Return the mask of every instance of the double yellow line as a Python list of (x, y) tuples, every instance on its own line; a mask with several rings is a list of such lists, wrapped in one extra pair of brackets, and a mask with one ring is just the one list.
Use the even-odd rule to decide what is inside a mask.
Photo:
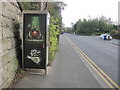
[(78, 52), (84, 59), (96, 72), (107, 84), (110, 88), (119, 88), (120, 90), (120, 88), (108, 75), (95, 64), (82, 50), (79, 49), (81, 48), (78, 48), (66, 35), (65, 37), (73, 47), (77, 49)]

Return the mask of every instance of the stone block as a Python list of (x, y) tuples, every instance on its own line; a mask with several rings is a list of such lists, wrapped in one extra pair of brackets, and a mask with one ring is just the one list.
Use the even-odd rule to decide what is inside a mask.
[(2, 53), (2, 38), (0, 36), (0, 53)]
[[(12, 62), (6, 65), (3, 70), (3, 83), (5, 84), (3, 86), (6, 87), (7, 84), (10, 84), (12, 80), (14, 78), (15, 72), (17, 69), (15, 66), (17, 66), (17, 65), (15, 65), (15, 64), (13, 65), (13, 63)], [(6, 83), (8, 83), (6, 84)], [(10, 79), (10, 80), (9, 79)]]
[(11, 61), (10, 63), (6, 64), (3, 68), (3, 81), (7, 81), (6, 80), (9, 76), (11, 73), (15, 73), (13, 71), (13, 66), (11, 65), (13, 65)]
[[(2, 24), (1, 26), (2, 20), (2, 15), (1, 17), (2, 12), (1, 9), (0, 10), (0, 39), (2, 36)], [(1, 8), (1, 1), (0, 3), (0, 8)]]
[(0, 59), (0, 70), (2, 67), (2, 61)]
[(2, 27), (0, 27), (0, 38), (2, 38)]
[(16, 45), (15, 38), (12, 38), (11, 41), (13, 49), (14, 47), (15, 49)]
[(3, 31), (3, 38), (5, 38), (14, 37), (13, 32), (10, 28), (3, 28), (2, 33)]
[(9, 86), (13, 80), (15, 75), (15, 73), (11, 73), (7, 79), (5, 79), (7, 80), (3, 82), (2, 88), (6, 88), (9, 87)]
[(3, 82), (3, 78), (2, 75), (3, 77), (2, 69), (1, 67), (0, 70), (0, 90), (2, 89)]
[(0, 70), (2, 67), (2, 53), (0, 53)]
[(8, 51), (4, 52), (4, 54), (2, 56), (2, 65), (4, 66), (11, 62), (11, 57), (10, 59), (11, 55), (10, 51)]
[(16, 49), (14, 48), (10, 50), (11, 56), (9, 57), (13, 58), (16, 58)]
[(13, 64), (13, 71), (16, 71), (18, 68), (18, 59), (17, 58), (13, 58), (12, 60)]
[(12, 48), (12, 43), (11, 38), (3, 38), (2, 41), (2, 48), (3, 52), (5, 50), (7, 50)]
[(13, 18), (10, 19), (7, 17), (8, 18), (2, 17), (2, 26), (6, 28), (7, 26), (7, 28), (11, 28), (12, 30), (13, 26), (13, 21), (11, 19)]
[(14, 19), (12, 18), (16, 19), (17, 17), (17, 8), (8, 2), (4, 2), (6, 3), (2, 4), (2, 7), (3, 15), (11, 19)]
[[(2, 2), (0, 2), (0, 8), (2, 8)], [(2, 13), (2, 9), (0, 9), (0, 16)]]

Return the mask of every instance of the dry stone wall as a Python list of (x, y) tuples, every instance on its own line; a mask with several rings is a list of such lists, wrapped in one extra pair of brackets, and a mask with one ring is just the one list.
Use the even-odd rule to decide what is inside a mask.
[[(22, 15), (21, 11), (17, 2), (0, 2), (0, 89), (3, 88), (7, 88), (10, 84), (14, 77), (16, 70), (18, 69), (19, 63), (21, 59), (22, 58), (18, 58), (21, 57), (21, 43), (22, 39), (21, 41), (22, 33)], [(19, 22), (20, 28), (15, 29), (16, 24), (18, 24)]]

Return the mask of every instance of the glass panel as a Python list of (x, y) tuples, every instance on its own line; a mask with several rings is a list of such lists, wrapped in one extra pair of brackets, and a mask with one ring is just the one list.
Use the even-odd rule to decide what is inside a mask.
[(26, 28), (28, 30), (26, 36), (26, 40), (29, 41), (37, 41), (35, 40), (39, 41), (37, 40), (44, 41), (43, 39), (43, 35), (41, 31), (41, 26), (40, 28), (41, 22), (40, 24), (41, 20), (40, 18), (42, 17), (35, 15), (31, 15), (33, 16), (28, 16), (28, 20), (27, 18), (28, 22), (27, 21), (26, 25), (27, 23)]

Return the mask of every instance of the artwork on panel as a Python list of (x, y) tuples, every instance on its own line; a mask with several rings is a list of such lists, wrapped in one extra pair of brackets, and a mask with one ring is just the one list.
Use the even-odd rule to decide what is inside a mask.
[(33, 40), (31, 41), (36, 40), (43, 40), (43, 38), (40, 28), (40, 17), (38, 16), (31, 16), (30, 21), (27, 25), (27, 29), (29, 30), (27, 37), (27, 38), (28, 41)]
[(32, 49), (30, 53), (27, 57), (29, 59), (33, 61), (34, 63), (39, 64), (42, 58), (41, 57), (41, 52), (40, 51), (36, 49)]

